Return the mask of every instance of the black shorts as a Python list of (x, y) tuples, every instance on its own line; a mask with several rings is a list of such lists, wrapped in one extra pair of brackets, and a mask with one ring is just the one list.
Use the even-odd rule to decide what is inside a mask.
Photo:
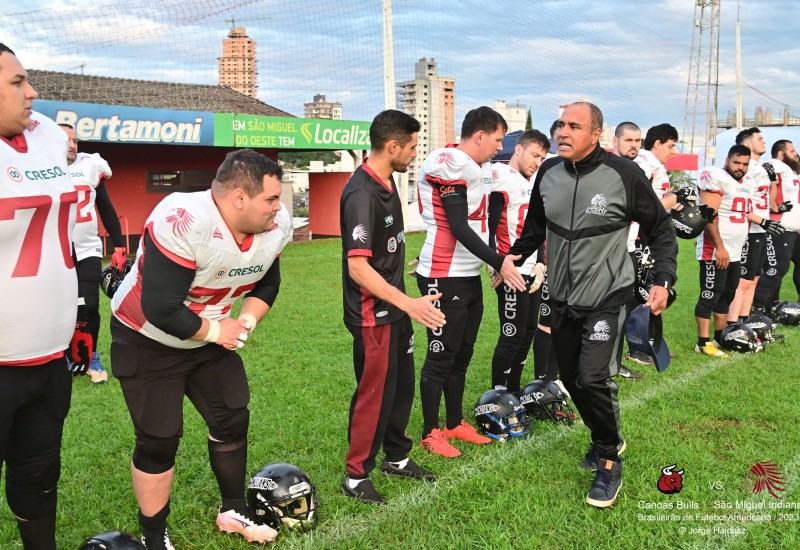
[(249, 390), (243, 363), (238, 354), (213, 343), (191, 349), (178, 349), (163, 345), (129, 328), (116, 319), (112, 318), (111, 368), (114, 376), (119, 380), (137, 435), (158, 439), (180, 437), (183, 433), (183, 395), (189, 398), (212, 431), (220, 425), (220, 420), (230, 418), (230, 411), (246, 408), (249, 402)]
[(742, 250), (741, 265), (741, 279), (749, 280), (751, 281), (760, 276), (762, 271), (763, 266), (767, 258), (767, 233), (749, 233), (748, 237)]

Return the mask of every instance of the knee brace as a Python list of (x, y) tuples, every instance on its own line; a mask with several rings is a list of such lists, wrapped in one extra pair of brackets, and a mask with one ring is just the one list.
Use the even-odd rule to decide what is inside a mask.
[(237, 442), (246, 438), (249, 425), (249, 410), (246, 408), (234, 410), (229, 412), (227, 418), (221, 418), (218, 425), (208, 430), (211, 437), (219, 442)]
[(175, 463), (175, 457), (178, 449), (180, 438), (176, 437), (172, 438), (156, 439), (143, 436), (137, 436), (136, 445), (133, 454), (132, 461), (134, 466), (141, 471), (150, 474), (158, 474), (163, 473), (171, 469)]
[(27, 468), (21, 469), (10, 467), (7, 472), (6, 487), (6, 492), (9, 508), (17, 517), (33, 521), (46, 517), (55, 513), (57, 500), (57, 484), (60, 477), (60, 456), (57, 454), (45, 463), (35, 464), (35, 468)]

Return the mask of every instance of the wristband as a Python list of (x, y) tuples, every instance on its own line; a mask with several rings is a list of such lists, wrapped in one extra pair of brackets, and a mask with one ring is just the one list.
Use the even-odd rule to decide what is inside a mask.
[(257, 322), (254, 315), (246, 313), (239, 316), (238, 319), (246, 321), (248, 325), (246, 329), (251, 335), (256, 326)]
[(206, 342), (212, 343), (216, 343), (216, 342), (220, 335), (220, 325), (219, 321), (213, 320), (209, 320), (209, 327), (206, 336), (202, 340)]

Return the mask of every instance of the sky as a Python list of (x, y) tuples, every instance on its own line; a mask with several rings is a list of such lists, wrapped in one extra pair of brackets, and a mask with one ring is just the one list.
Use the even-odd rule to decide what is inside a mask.
[[(600, 106), (610, 127), (626, 119), (645, 127), (668, 121), (683, 132), (695, 4), (692, 0), (633, 1), (529, 0), (481, 1), (393, 0), (395, 80), (411, 79), (415, 60), (435, 57), (441, 74), (456, 78), (456, 128), (467, 110), (500, 99), (530, 107), (535, 128), (548, 129), (560, 105), (586, 98)], [(0, 2), (0, 40), (13, 49), (27, 68), (163, 81), (215, 84), (222, 41), (233, 18), (257, 41), (260, 100), (302, 117), (304, 104), (320, 93), (342, 103), (345, 119), (369, 120), (384, 107), (381, 0), (129, 0), (29, 0), (24, 3)], [(780, 116), (785, 107), (800, 117), (800, 46), (794, 21), (800, 21), (800, 2), (722, 0), (720, 23), (719, 83), (718, 111), (721, 118), (735, 109), (735, 23), (741, 21), (744, 114), (750, 118), (758, 105)], [(705, 123), (705, 96), (701, 94), (699, 128)]]

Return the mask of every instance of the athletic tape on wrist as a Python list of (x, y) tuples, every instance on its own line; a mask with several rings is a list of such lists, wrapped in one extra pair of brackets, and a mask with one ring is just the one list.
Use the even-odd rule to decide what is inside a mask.
[(257, 322), (253, 314), (246, 313), (239, 316), (238, 319), (246, 321), (249, 325), (248, 332), (251, 335), (256, 326)]
[(209, 328), (206, 335), (203, 339), (203, 341), (211, 343), (215, 343), (220, 335), (220, 325), (219, 321), (213, 320), (209, 320)]

